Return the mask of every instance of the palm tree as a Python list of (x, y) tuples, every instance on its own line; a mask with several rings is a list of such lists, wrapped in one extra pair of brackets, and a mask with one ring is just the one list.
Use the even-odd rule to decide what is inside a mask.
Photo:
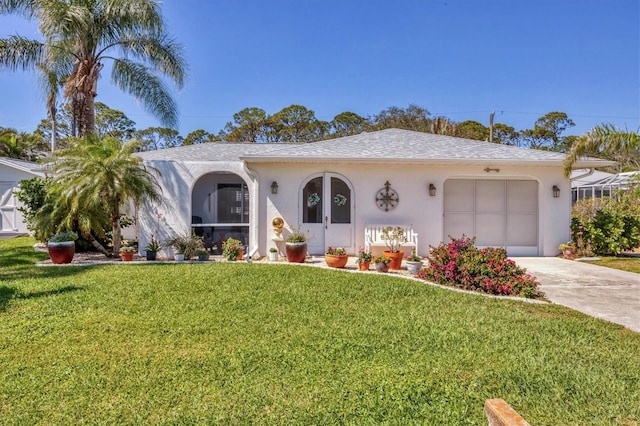
[(564, 161), (564, 173), (566, 177), (570, 176), (573, 165), (582, 157), (589, 155), (602, 157), (620, 162), (623, 166), (627, 165), (636, 169), (640, 168), (640, 135), (636, 132), (631, 132), (617, 128), (616, 126), (609, 124), (604, 124), (596, 127), (584, 135), (577, 138), (571, 147)]
[[(121, 89), (139, 99), (148, 111), (157, 116), (164, 125), (171, 127), (177, 124), (177, 106), (158, 74), (169, 77), (180, 89), (184, 83), (186, 68), (181, 47), (165, 33), (165, 25), (158, 2), (154, 0), (0, 0), (0, 14), (17, 14), (29, 19), (38, 19), (43, 41), (29, 39), (16, 35), (0, 40), (0, 66), (15, 70), (44, 70), (57, 76), (57, 80), (64, 84), (63, 96), (72, 102), (77, 134), (82, 136), (95, 130), (95, 110), (94, 99), (97, 94), (98, 81), (105, 61), (112, 60), (111, 81)], [(50, 112), (52, 103), (49, 98), (48, 104)]]
[[(107, 213), (112, 226), (114, 254), (119, 251), (121, 241), (120, 224), (122, 207), (132, 201), (136, 206), (145, 199), (156, 201), (160, 199), (160, 188), (151, 170), (144, 165), (139, 157), (132, 155), (137, 150), (139, 142), (134, 140), (124, 143), (114, 138), (108, 137), (102, 140), (90, 133), (86, 138), (78, 140), (69, 148), (58, 151), (52, 159), (54, 176), (52, 184), (59, 189), (60, 196), (69, 207), (70, 212), (102, 210)], [(88, 225), (92, 215), (84, 215), (89, 217), (84, 219)]]

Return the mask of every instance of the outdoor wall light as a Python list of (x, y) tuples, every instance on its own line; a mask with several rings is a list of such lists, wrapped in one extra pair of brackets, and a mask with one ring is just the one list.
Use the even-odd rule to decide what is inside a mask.
[(276, 181), (273, 181), (270, 187), (271, 189), (271, 193), (273, 194), (277, 194), (278, 192), (278, 185)]
[(434, 184), (432, 183), (430, 183), (428, 188), (429, 192), (429, 195), (433, 197), (434, 196), (436, 195), (436, 188)]
[(552, 190), (554, 199), (555, 198), (559, 198), (560, 194), (560, 189), (557, 185), (553, 185)]

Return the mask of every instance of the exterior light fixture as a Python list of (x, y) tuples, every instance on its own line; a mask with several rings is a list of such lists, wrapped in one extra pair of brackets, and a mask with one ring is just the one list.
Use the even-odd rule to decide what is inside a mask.
[(270, 187), (271, 189), (271, 193), (273, 194), (277, 194), (278, 192), (278, 185), (276, 181), (273, 181)]
[(555, 198), (559, 198), (560, 194), (560, 189), (557, 185), (553, 185), (552, 190), (554, 199)]
[(436, 188), (434, 184), (432, 183), (430, 183), (428, 188), (429, 192), (429, 195), (433, 197), (434, 196), (436, 195)]

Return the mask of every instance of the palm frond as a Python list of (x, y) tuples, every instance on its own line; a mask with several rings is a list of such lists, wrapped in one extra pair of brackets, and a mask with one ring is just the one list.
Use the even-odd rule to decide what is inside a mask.
[(122, 50), (123, 55), (129, 55), (129, 57), (144, 61), (162, 74), (171, 78), (179, 89), (183, 87), (186, 76), (187, 69), (185, 59), (183, 56), (183, 46), (167, 35), (157, 36), (128, 35), (119, 40), (117, 44)]
[(124, 59), (119, 59), (114, 62), (112, 73), (112, 81), (124, 91), (130, 93), (143, 103), (146, 110), (156, 116), (166, 127), (176, 127), (178, 120), (178, 109), (176, 104), (165, 85), (158, 77), (154, 75), (143, 65)]
[(32, 70), (36, 69), (37, 65), (43, 61), (43, 57), (45, 50), (45, 45), (37, 40), (32, 40), (16, 35), (4, 39), (0, 39), (0, 67), (6, 67), (12, 70), (22, 69), (23, 70)]

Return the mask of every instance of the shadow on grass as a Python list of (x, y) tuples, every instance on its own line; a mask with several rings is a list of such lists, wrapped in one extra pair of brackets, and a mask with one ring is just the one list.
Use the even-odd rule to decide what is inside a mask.
[(16, 288), (5, 286), (0, 286), (0, 312), (5, 312), (7, 306), (11, 300), (16, 300), (23, 299), (25, 300), (53, 296), (86, 289), (84, 287), (72, 286), (67, 286), (55, 289), (44, 291), (40, 291), (25, 293), (20, 293)]

